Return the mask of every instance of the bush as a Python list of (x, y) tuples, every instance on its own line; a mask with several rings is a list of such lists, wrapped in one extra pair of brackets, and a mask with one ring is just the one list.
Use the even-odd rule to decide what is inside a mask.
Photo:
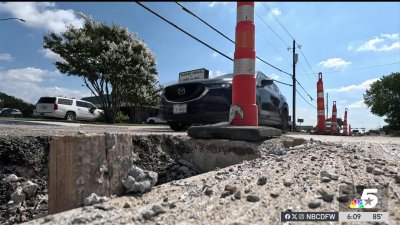
[(125, 114), (120, 111), (117, 113), (116, 119), (116, 123), (128, 123), (129, 121), (129, 116)]

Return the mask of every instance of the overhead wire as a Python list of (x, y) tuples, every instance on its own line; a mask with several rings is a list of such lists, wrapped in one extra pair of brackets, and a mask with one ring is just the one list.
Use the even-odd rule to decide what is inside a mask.
[[(136, 3), (144, 8), (161, 19), (177, 29), (189, 36), (195, 40), (199, 42), (209, 48), (213, 50), (226, 58), (232, 61), (234, 61), (235, 60), (220, 51), (201, 40), (188, 32), (170, 21), (165, 18), (149, 8), (145, 5), (137, 1), (136, 2)], [(263, 62), (278, 70), (283, 73), (290, 75), (292, 75), (276, 67), (259, 57), (256, 58)], [(279, 83), (291, 86), (291, 84), (289, 84), (272, 79), (273, 80)]]

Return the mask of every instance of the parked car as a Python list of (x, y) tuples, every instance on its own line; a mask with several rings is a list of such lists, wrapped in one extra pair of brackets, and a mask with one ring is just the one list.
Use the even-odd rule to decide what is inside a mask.
[(91, 103), (83, 100), (78, 100), (70, 98), (56, 97), (41, 97), (38, 101), (35, 108), (34, 112), (34, 116), (41, 117), (64, 118), (69, 121), (80, 120), (93, 120), (100, 116), (104, 111), (99, 109)]
[[(187, 129), (190, 125), (197, 124), (209, 124), (227, 121), (229, 120), (229, 112), (232, 100), (232, 86), (233, 74), (228, 74), (210, 79), (192, 80), (169, 85), (164, 88), (162, 94), (160, 111), (160, 118), (166, 121), (174, 131), (182, 131)], [(288, 125), (288, 116), (289, 108), (286, 99), (281, 93), (279, 89), (271, 79), (261, 72), (256, 72), (256, 103), (258, 106), (258, 117), (259, 125), (271, 126), (279, 128), (286, 132)]]
[(154, 117), (150, 117), (146, 119), (146, 123), (151, 124), (163, 124), (167, 123), (166, 121), (162, 119), (158, 116)]
[(3, 117), (21, 117), (23, 116), (22, 112), (18, 109), (7, 108), (3, 108), (1, 109), (0, 110), (0, 116)]

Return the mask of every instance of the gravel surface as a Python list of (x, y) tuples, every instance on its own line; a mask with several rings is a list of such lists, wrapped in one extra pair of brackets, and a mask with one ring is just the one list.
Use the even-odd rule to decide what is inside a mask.
[[(338, 194), (338, 186), (342, 184), (374, 184), (387, 185), (389, 190), (389, 199), (388, 204), (390, 224), (400, 224), (400, 184), (396, 182), (399, 172), (400, 147), (398, 139), (377, 137), (371, 138), (356, 138), (350, 141), (351, 137), (342, 142), (342, 137), (312, 136), (312, 140), (300, 146), (284, 148), (277, 148), (276, 142), (280, 139), (275, 139), (264, 141), (261, 158), (184, 179), (174, 181), (157, 186), (152, 191), (141, 196), (130, 195), (114, 199), (92, 206), (80, 208), (28, 222), (27, 224), (64, 224), (79, 223), (102, 224), (110, 223), (115, 224), (281, 224), (279, 217), (281, 211), (339, 211), (339, 202), (343, 197)], [(367, 167), (371, 167), (380, 173), (367, 173)], [(332, 140), (332, 142), (320, 142), (320, 140)], [(364, 222), (356, 224), (374, 224), (369, 222)], [(319, 224), (336, 224), (320, 222)]]

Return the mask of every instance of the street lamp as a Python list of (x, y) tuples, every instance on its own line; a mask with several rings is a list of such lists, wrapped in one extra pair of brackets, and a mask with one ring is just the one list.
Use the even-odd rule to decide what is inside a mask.
[(0, 21), (7, 20), (13, 20), (13, 19), (22, 21), (23, 22), (27, 22), (23, 19), (19, 18), (6, 18), (4, 19), (0, 19)]

